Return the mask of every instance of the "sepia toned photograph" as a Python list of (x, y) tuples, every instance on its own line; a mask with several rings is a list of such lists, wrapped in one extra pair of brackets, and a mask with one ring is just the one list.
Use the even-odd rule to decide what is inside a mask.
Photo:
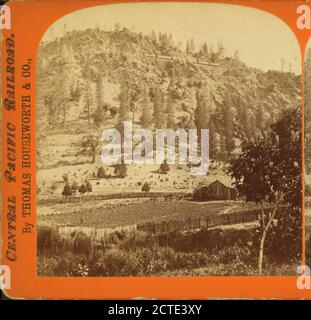
[[(36, 71), (37, 89), (36, 105), (37, 275), (44, 277), (86, 277), (277, 276), (295, 275), (302, 259), (302, 194), (301, 55), (298, 43), (293, 33), (283, 21), (261, 10), (234, 5), (197, 3), (130, 3), (86, 8), (64, 16), (51, 25), (43, 36), (37, 52)], [(309, 168), (306, 160), (306, 210), (308, 219)], [(306, 88), (311, 85), (311, 75), (306, 74)], [(305, 65), (311, 57), (309, 49)]]

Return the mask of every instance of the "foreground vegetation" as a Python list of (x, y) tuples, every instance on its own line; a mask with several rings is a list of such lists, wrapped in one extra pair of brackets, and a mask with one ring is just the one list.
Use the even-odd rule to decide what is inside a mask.
[(311, 266), (311, 237), (310, 235), (306, 242), (306, 264), (309, 266)]
[[(51, 228), (38, 230), (38, 275), (43, 276), (67, 276), (80, 277), (103, 276), (166, 276), (257, 275), (258, 248), (260, 239), (257, 228), (238, 230), (233, 229), (223, 230), (219, 229), (209, 230), (203, 230), (193, 233), (173, 233), (152, 235), (135, 231), (129, 232), (115, 232), (107, 236), (99, 242), (93, 242), (90, 237), (76, 232), (67, 237), (61, 237), (56, 230)], [(285, 275), (294, 274), (301, 256), (299, 243), (293, 239), (277, 241), (278, 233), (276, 229), (270, 235), (267, 241), (263, 271), (263, 275)]]
[(306, 224), (305, 230), (306, 238), (306, 242), (305, 246), (306, 250), (305, 249), (306, 255), (306, 264), (311, 267), (311, 218), (310, 216), (306, 216), (305, 221), (305, 226)]

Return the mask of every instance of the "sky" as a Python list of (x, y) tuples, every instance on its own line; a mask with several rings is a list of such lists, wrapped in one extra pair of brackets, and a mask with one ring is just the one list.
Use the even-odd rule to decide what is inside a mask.
[(240, 59), (248, 65), (266, 71), (271, 69), (280, 71), (283, 65), (284, 72), (291, 70), (297, 74), (301, 74), (301, 58), (299, 45), (294, 34), (284, 22), (278, 18), (261, 10), (235, 5), (231, 5), (204, 3), (151, 3), (138, 3), (102, 5), (76, 11), (61, 18), (54, 23), (45, 34), (42, 40), (48, 41), (64, 34), (64, 27), (66, 23), (66, 31), (98, 27), (107, 30), (112, 30), (117, 22), (122, 27), (127, 27), (147, 35), (153, 30), (157, 32), (172, 33), (174, 40), (184, 45), (192, 37), (197, 48), (204, 42), (216, 48), (219, 41), (224, 45), (227, 55), (232, 56), (238, 50)]

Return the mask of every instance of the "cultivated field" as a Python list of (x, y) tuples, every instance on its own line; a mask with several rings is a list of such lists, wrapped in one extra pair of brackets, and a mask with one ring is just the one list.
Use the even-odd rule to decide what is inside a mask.
[(204, 216), (213, 215), (246, 209), (253, 206), (240, 202), (229, 201), (211, 202), (199, 202), (183, 200), (175, 200), (167, 201), (163, 200), (137, 199), (122, 199), (124, 200), (91, 201), (82, 202), (78, 205), (73, 206), (70, 202), (62, 204), (56, 204), (49, 206), (38, 206), (38, 224), (48, 226), (73, 226), (96, 227), (103, 227), (112, 228), (160, 220), (179, 219)]

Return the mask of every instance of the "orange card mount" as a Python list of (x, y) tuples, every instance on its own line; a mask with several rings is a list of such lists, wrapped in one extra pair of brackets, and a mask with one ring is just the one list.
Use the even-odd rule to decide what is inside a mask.
[(182, 1), (178, 2), (102, 1), (12, 1), (1, 7), (2, 53), (2, 235), (1, 286), (9, 297), (27, 299), (131, 299), (140, 297), (161, 299), (266, 298), (311, 298), (310, 270), (307, 265), (310, 259), (309, 170), (308, 149), (304, 152), (304, 142), (308, 145), (308, 89), (308, 53), (311, 23), (309, 3), (300, 1)]

